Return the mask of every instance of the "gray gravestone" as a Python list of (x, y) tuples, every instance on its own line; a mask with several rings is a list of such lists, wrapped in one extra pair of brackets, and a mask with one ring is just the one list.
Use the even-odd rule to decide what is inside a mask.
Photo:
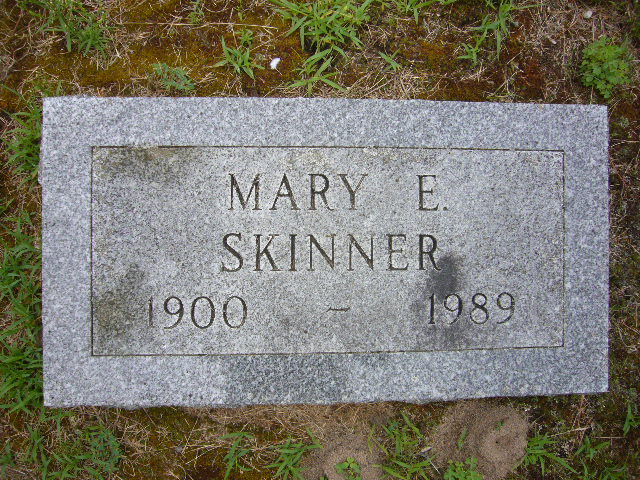
[(608, 383), (608, 139), (606, 107), (409, 101), (272, 99), (130, 99), (73, 97), (45, 99), (41, 178), (43, 189), (43, 296), (45, 401), (47, 405), (236, 405), (254, 403), (319, 403), (384, 400), (418, 401), (505, 395), (530, 395), (605, 391)]

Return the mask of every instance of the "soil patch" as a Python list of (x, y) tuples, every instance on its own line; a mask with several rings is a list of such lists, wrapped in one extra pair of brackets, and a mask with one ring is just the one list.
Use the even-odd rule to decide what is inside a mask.
[(264, 431), (277, 433), (283, 430), (287, 432), (287, 437), (298, 438), (307, 438), (309, 430), (323, 445), (346, 434), (352, 434), (356, 432), (367, 432), (371, 424), (380, 425), (385, 423), (394, 416), (397, 408), (393, 403), (378, 403), (376, 404), (339, 404), (335, 405), (251, 406), (239, 408), (197, 409), (188, 409), (189, 413), (199, 418), (210, 420), (222, 425), (229, 426), (234, 425), (242, 429), (246, 426), (256, 427)]
[(344, 462), (349, 458), (353, 458), (361, 468), (361, 480), (382, 480), (384, 477), (381, 469), (375, 466), (381, 464), (385, 458), (375, 446), (369, 447), (366, 432), (358, 434), (337, 435), (325, 442), (323, 449), (315, 450), (304, 459), (301, 465), (304, 469), (304, 478), (310, 480), (319, 480), (324, 477), (330, 480), (342, 480), (346, 478), (336, 470), (336, 465)]
[(529, 424), (523, 413), (511, 407), (497, 405), (487, 401), (469, 401), (458, 403), (448, 412), (432, 438), (433, 452), (438, 465), (446, 469), (449, 461), (463, 461), (468, 458), (476, 458), (478, 463), (478, 471), (483, 474), (485, 480), (498, 480), (507, 476), (519, 463), (525, 453)]

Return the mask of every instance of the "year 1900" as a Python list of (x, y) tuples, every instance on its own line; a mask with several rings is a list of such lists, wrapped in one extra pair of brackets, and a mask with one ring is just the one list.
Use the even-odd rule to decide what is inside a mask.
[[(200, 296), (191, 301), (189, 311), (189, 318), (192, 324), (201, 329), (206, 329), (210, 327), (214, 324), (216, 317), (216, 308), (213, 300), (206, 296)], [(222, 305), (222, 318), (225, 324), (231, 328), (239, 328), (243, 326), (247, 319), (248, 311), (246, 302), (240, 296), (231, 296), (224, 301)], [(174, 318), (173, 323), (162, 328), (168, 330), (177, 327), (182, 321), (185, 314), (185, 304), (181, 298), (174, 296), (170, 296), (165, 299), (163, 303), (163, 311)], [(149, 298), (148, 309), (148, 326), (154, 327), (154, 299), (153, 296)]]

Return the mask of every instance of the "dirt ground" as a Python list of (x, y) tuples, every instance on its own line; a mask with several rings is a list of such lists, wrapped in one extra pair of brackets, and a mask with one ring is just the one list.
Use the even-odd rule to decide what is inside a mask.
[(522, 412), (512, 407), (485, 401), (466, 401), (454, 405), (447, 413), (433, 435), (432, 440), (434, 457), (441, 468), (445, 469), (449, 461), (463, 462), (468, 458), (475, 458), (478, 463), (478, 471), (482, 473), (486, 480), (496, 480), (504, 478), (517, 467), (526, 450), (529, 427), (529, 422)]

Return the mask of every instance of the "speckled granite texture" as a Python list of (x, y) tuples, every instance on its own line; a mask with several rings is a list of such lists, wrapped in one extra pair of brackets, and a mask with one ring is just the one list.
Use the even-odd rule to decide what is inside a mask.
[[(132, 407), (159, 405), (237, 405), (257, 403), (322, 403), (394, 400), (416, 402), (462, 398), (596, 392), (608, 389), (608, 139), (606, 107), (595, 106), (326, 99), (118, 98), (45, 98), (40, 180), (43, 188), (43, 298), (45, 403), (50, 406), (101, 405)], [(259, 200), (248, 193), (255, 178), (259, 178)]]

